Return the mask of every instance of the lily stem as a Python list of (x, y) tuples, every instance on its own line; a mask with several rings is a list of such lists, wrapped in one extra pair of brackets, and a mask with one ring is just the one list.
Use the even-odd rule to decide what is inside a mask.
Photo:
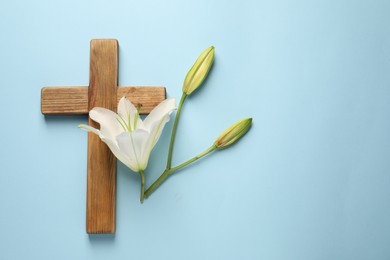
[(181, 112), (182, 107), (187, 96), (184, 92), (183, 92), (179, 105), (175, 118), (174, 125), (172, 131), (169, 149), (167, 162), (166, 171), (170, 169), (171, 167), (172, 157), (173, 149), (175, 138), (177, 128)]
[(145, 181), (144, 172), (145, 171), (141, 170), (139, 172), (141, 179), (141, 187), (140, 198), (140, 202), (143, 203), (145, 195), (144, 188), (145, 190)]
[(198, 160), (212, 152), (216, 149), (216, 146), (213, 144), (211, 147), (189, 160), (177, 166), (170, 169), (166, 169), (160, 177), (148, 188), (144, 194), (145, 198), (147, 198), (152, 194), (154, 190), (160, 186), (170, 175), (179, 170)]

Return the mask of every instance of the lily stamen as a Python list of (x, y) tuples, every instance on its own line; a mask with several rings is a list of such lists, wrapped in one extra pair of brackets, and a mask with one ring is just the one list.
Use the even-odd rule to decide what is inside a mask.
[(140, 109), (141, 111), (142, 104), (138, 103), (137, 108), (137, 112), (134, 122), (134, 129), (135, 129), (137, 128), (138, 120), (140, 113)]
[(130, 122), (131, 119), (130, 112), (128, 112), (128, 121), (126, 122), (128, 122), (127, 126), (128, 130), (128, 132), (132, 132), (131, 125), (131, 120)]

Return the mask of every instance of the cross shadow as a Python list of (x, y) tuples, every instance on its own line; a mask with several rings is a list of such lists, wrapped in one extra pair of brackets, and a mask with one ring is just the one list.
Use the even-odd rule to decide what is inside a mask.
[(88, 116), (87, 114), (85, 115), (75, 115), (57, 116), (47, 115), (43, 115), (45, 124), (48, 125), (55, 125), (69, 123), (75, 124), (76, 123), (82, 123), (87, 124), (88, 122)]
[(90, 244), (97, 247), (101, 245), (110, 245), (114, 244), (115, 240), (115, 234), (89, 234), (88, 236)]

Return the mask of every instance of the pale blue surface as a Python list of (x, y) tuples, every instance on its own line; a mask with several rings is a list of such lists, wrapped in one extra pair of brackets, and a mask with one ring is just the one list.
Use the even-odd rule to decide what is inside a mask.
[[(390, 259), (390, 72), (390, 1), (205, 1), (60, 1), (32, 1), (1, 1), (0, 6), (0, 60), (2, 121), (1, 125), (0, 224), (0, 259), (286, 259), (290, 260), (345, 259)], [(254, 118), (254, 126), (248, 135), (236, 146), (207, 158), (169, 179), (143, 205), (139, 204), (139, 179), (120, 163), (118, 173), (117, 212), (117, 231), (115, 236), (88, 236), (85, 232), (86, 155), (87, 135), (75, 126), (86, 121), (86, 117), (46, 118), (40, 114), (40, 90), (42, 86), (88, 85), (90, 38), (118, 38), (120, 45), (120, 70), (119, 81), (121, 85), (166, 85), (170, 97), (180, 97), (182, 80), (192, 63), (202, 50), (212, 44), (217, 48), (215, 65), (205, 86), (186, 103), (178, 133), (174, 156), (174, 165), (207, 148), (223, 129), (242, 118), (250, 116)], [(149, 185), (164, 167), (170, 124), (153, 154), (147, 174)]]

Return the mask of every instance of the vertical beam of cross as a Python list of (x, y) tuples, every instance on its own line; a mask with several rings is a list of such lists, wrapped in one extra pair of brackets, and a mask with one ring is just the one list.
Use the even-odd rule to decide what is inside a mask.
[[(87, 233), (115, 233), (116, 183), (116, 159), (105, 144), (101, 142), (99, 137), (89, 131), (88, 136), (88, 171), (87, 200)], [(115, 40), (95, 40), (91, 41), (90, 52), (90, 77), (88, 101), (88, 106), (89, 110), (95, 107), (103, 107), (115, 111), (116, 109), (118, 67), (118, 42)], [(99, 129), (99, 124), (89, 118), (89, 125)]]
[[(44, 115), (65, 115), (86, 114), (94, 107), (103, 107), (115, 111), (118, 100), (125, 95), (129, 100), (135, 104), (142, 104), (141, 114), (149, 113), (156, 106), (166, 98), (165, 87), (118, 87), (118, 41), (113, 39), (109, 40), (105, 39), (91, 40), (90, 59), (90, 83), (89, 87), (64, 87), (60, 88), (50, 87), (46, 87), (42, 89), (41, 100), (41, 110)], [(116, 176), (116, 159), (106, 145), (95, 135), (88, 132), (87, 200), (86, 228), (88, 234), (94, 234), (115, 233)], [(93, 121), (89, 117), (89, 124), (95, 128), (99, 128), (99, 124)]]

